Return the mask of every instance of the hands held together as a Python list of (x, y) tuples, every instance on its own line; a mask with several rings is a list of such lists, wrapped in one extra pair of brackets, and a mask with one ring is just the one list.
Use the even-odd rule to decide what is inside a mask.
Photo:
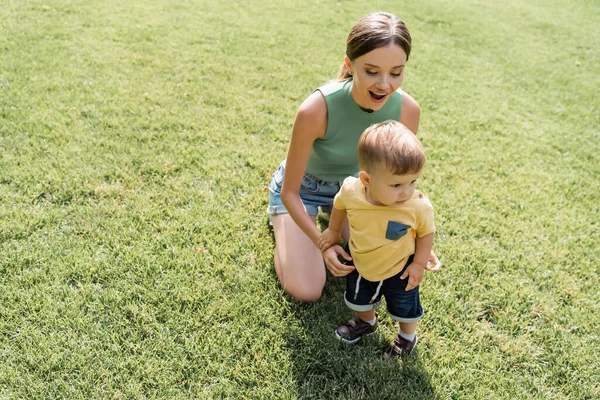
[(340, 232), (334, 231), (328, 228), (324, 231), (323, 231), (317, 242), (317, 246), (323, 255), (324, 261), (327, 268), (335, 277), (344, 277), (356, 268), (352, 265), (347, 265), (339, 261), (338, 255), (347, 261), (351, 261), (352, 257), (338, 244), (340, 239)]

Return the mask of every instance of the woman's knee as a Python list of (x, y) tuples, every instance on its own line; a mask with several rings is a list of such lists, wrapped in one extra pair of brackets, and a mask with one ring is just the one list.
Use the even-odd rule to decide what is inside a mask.
[(287, 286), (287, 285), (283, 287), (287, 293), (292, 296), (295, 301), (300, 302), (317, 302), (321, 297), (322, 293), (323, 285), (304, 286), (299, 285), (295, 286)]
[(287, 265), (288, 268), (284, 268), (286, 271), (280, 277), (281, 284), (285, 291), (297, 301), (302, 302), (315, 302), (320, 299), (325, 282), (326, 275), (324, 265), (320, 269), (313, 266), (310, 268), (304, 268), (300, 265), (291, 266)]

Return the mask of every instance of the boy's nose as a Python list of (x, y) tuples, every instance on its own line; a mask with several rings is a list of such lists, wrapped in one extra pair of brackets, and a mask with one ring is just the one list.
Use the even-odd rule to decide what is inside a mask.
[(399, 197), (402, 199), (406, 199), (407, 196), (409, 191), (408, 189), (402, 189), (399, 194)]

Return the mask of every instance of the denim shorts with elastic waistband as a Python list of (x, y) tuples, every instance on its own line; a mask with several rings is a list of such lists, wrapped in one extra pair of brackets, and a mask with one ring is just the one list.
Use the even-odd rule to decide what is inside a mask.
[[(306, 172), (303, 177), (299, 192), (300, 197), (306, 210), (309, 215), (314, 216), (318, 215), (318, 209), (320, 206), (323, 213), (330, 213), (332, 208), (334, 198), (340, 189), (343, 181), (323, 181)], [(267, 214), (272, 215), (286, 214), (288, 212), (282, 202), (280, 194), (283, 183), (285, 168), (285, 159), (272, 177), (269, 187), (270, 194)]]

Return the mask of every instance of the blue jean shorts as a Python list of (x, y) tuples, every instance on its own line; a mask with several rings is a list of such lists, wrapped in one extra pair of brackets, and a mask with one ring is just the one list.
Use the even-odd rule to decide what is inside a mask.
[[(312, 216), (317, 216), (320, 206), (323, 213), (331, 213), (334, 198), (340, 189), (343, 181), (323, 181), (308, 173), (305, 173), (300, 186), (299, 195), (308, 214)], [(288, 212), (283, 203), (280, 196), (285, 170), (285, 159), (272, 177), (269, 187), (270, 194), (267, 214), (272, 215), (286, 214)]]
[(355, 270), (346, 276), (346, 291), (344, 295), (346, 305), (351, 309), (355, 311), (368, 311), (376, 308), (380, 305), (382, 296), (386, 301), (388, 315), (395, 321), (404, 322), (414, 322), (421, 319), (424, 312), (420, 301), (419, 290), (419, 286), (409, 291), (405, 291), (409, 278), (400, 279), (400, 277), (413, 260), (413, 256), (410, 256), (402, 271), (395, 275), (380, 282), (372, 282), (365, 279)]

